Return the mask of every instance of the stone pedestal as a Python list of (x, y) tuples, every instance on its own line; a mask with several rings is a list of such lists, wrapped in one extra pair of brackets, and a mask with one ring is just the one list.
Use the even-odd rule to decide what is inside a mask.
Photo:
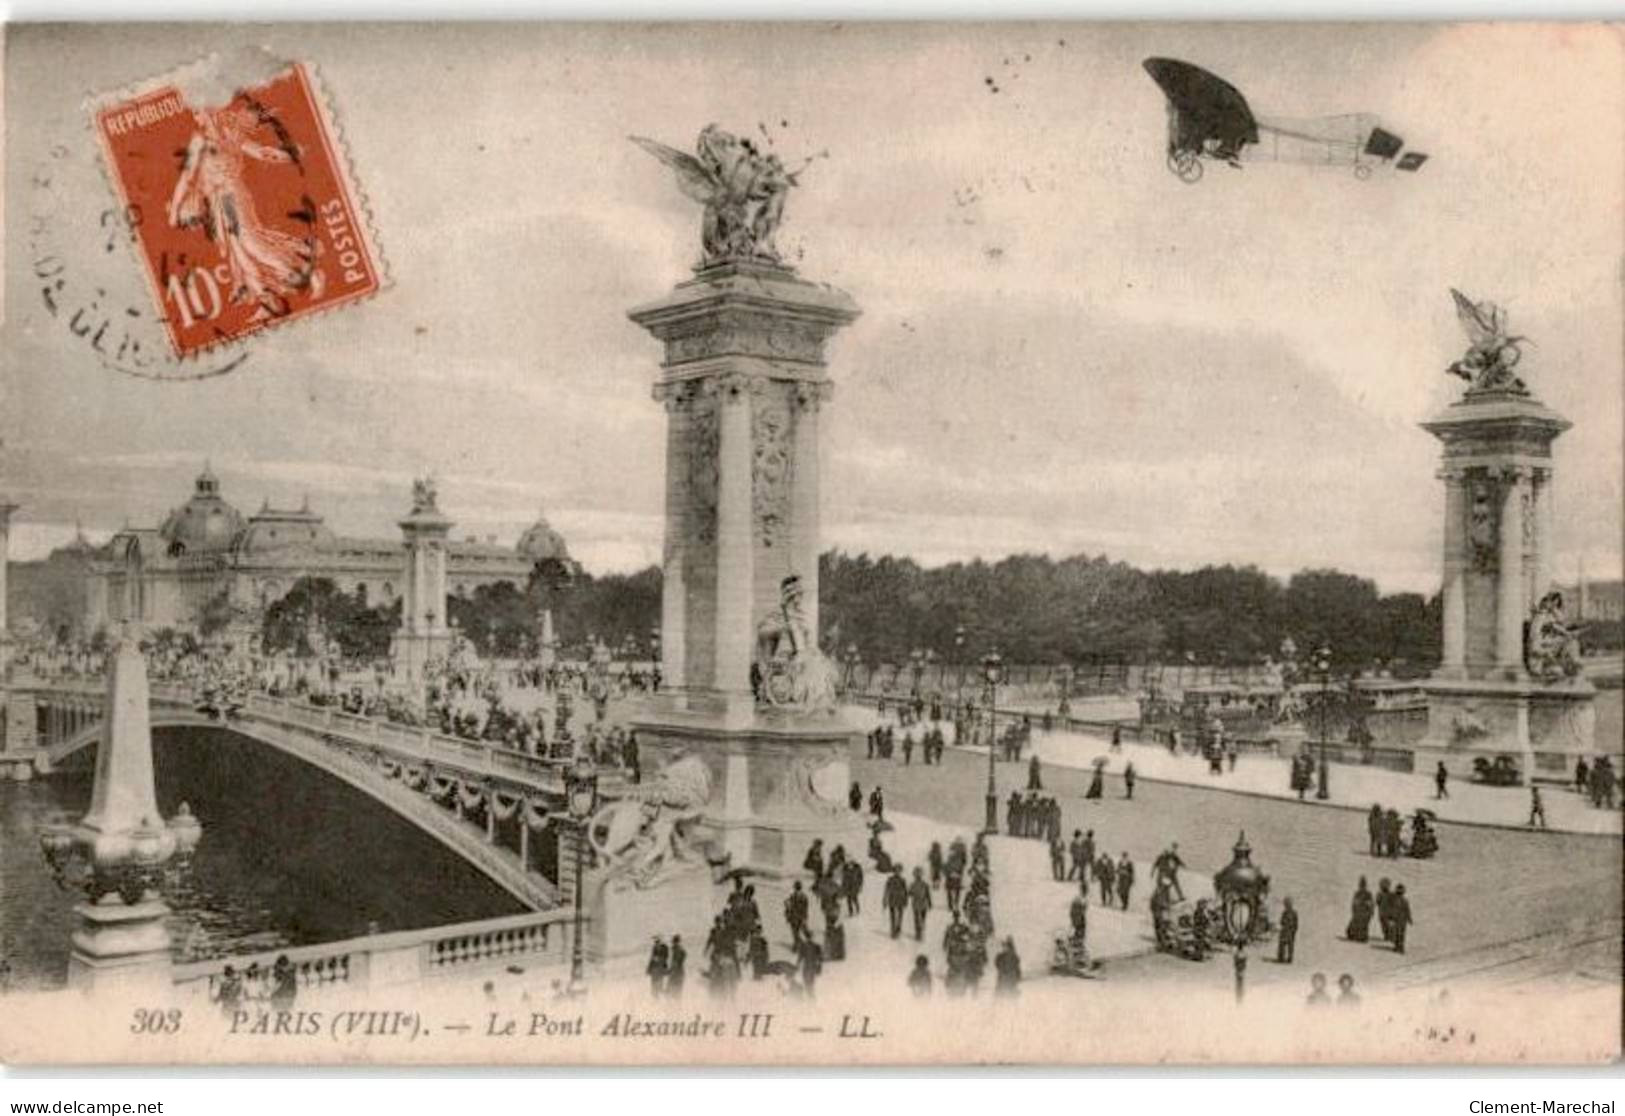
[(1582, 677), (1545, 680), (1530, 672), (1527, 640), (1535, 605), (1552, 589), (1552, 442), (1572, 424), (1520, 389), (1474, 389), (1422, 426), (1443, 443), (1442, 479), (1446, 486), (1442, 597), (1443, 631), (1441, 665), (1423, 688), (1428, 700), (1428, 729), (1415, 750), (1418, 771), (1442, 760), (1454, 771), (1471, 764), (1473, 756), (1513, 755), (1529, 778), (1537, 774), (1560, 776), (1573, 769), (1573, 757), (1596, 751), (1594, 689)]
[(695, 755), (704, 761), (711, 775), (712, 794), (700, 839), (713, 859), (773, 880), (797, 873), (812, 840), (822, 838), (827, 850), (844, 843), (850, 855), (860, 855), (866, 841), (859, 816), (848, 809), (846, 794), (851, 782), (849, 760), (852, 731), (839, 716), (811, 717), (764, 710), (746, 720), (674, 706), (651, 709), (632, 721), (645, 770), (657, 770), (682, 756)]
[(673, 934), (681, 934), (690, 959), (689, 970), (691, 976), (704, 966), (703, 947), (711, 924), (725, 902), (728, 888), (714, 882), (710, 869), (698, 864), (679, 873), (655, 887), (640, 889), (624, 884), (605, 885), (601, 880), (588, 883), (586, 954), (591, 963), (600, 964), (649, 953), (654, 936), (670, 939)]
[(150, 898), (130, 906), (113, 894), (96, 903), (80, 903), (74, 908), (81, 924), (73, 934), (68, 973), (68, 987), (88, 992), (135, 991), (147, 988), (168, 989), (172, 986), (170, 940), (164, 921), (170, 910), (160, 898)]
[(653, 774), (680, 756), (698, 756), (710, 771), (712, 792), (698, 837), (714, 859), (772, 880), (798, 869), (807, 845), (818, 836), (860, 855), (861, 829), (845, 806), (853, 728), (818, 704), (765, 706), (752, 693), (752, 665), (760, 659), (759, 632), (784, 630), (781, 594), (788, 578), (799, 583), (805, 644), (795, 651), (805, 662), (818, 656), (819, 411), (833, 394), (824, 360), (827, 339), (859, 314), (844, 292), (798, 278), (792, 269), (758, 260), (728, 259), (701, 268), (664, 299), (632, 311), (631, 318), (663, 343), (665, 355), (653, 394), (668, 410), (661, 644), (663, 692), (633, 719), (643, 770)]

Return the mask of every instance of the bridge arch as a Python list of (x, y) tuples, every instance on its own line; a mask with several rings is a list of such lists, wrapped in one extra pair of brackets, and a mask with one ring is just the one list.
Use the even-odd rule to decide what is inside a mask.
[[(567, 861), (555, 848), (534, 856), (527, 851), (530, 841), (522, 838), (520, 850), (509, 849), (496, 841), (496, 823), (490, 820), (483, 831), (438, 805), (429, 795), (412, 789), (377, 762), (370, 762), (362, 746), (324, 743), (309, 735), (254, 715), (222, 721), (196, 711), (154, 701), (150, 721), (156, 743), (165, 730), (207, 727), (277, 751), (352, 787), (435, 839), (527, 907), (541, 911), (561, 907), (559, 882), (529, 868), (532, 860), (559, 868)], [(93, 753), (102, 730), (99, 724), (53, 746), (49, 759), (55, 765), (82, 751)], [(550, 825), (552, 841), (561, 841), (565, 835)], [(528, 825), (520, 802), (518, 827)]]

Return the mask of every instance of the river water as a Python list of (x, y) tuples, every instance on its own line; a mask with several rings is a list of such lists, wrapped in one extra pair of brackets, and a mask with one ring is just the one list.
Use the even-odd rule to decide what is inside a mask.
[[(185, 880), (168, 891), (175, 958), (182, 961), (337, 940), (366, 933), (418, 928), (516, 913), (523, 909), (517, 901), (431, 837), (380, 804), (320, 771), (262, 745), (220, 729), (178, 728), (155, 730), (154, 747), (159, 808), (167, 818), (185, 800), (204, 825), (203, 838)], [(57, 888), (39, 850), (38, 828), (53, 820), (77, 820), (88, 806), (91, 787), (89, 752), (80, 754), (79, 769), (23, 783), (0, 780), (0, 955), (10, 966), (10, 987), (20, 990), (60, 987), (64, 983), (78, 895)]]

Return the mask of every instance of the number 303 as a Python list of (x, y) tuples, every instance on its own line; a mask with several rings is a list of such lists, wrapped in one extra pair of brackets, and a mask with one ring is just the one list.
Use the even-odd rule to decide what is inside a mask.
[(181, 1027), (182, 1013), (180, 1009), (136, 1009), (130, 1028), (131, 1033), (140, 1034), (177, 1034)]

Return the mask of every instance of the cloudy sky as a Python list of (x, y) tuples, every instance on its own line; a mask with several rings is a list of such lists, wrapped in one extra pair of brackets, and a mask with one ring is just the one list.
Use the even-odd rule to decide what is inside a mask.
[[(791, 199), (782, 240), (805, 276), (845, 288), (865, 313), (831, 348), (837, 394), (826, 425), (825, 538), (830, 545), (941, 561), (1022, 551), (1105, 554), (1150, 567), (1250, 561), (1276, 573), (1332, 564), (1397, 588), (1436, 589), (1442, 499), (1432, 439), (1417, 427), (1460, 386), (1441, 371), (1465, 347), (1447, 288), (1499, 301), (1532, 344), (1520, 369), (1542, 398), (1577, 424), (1558, 444), (1558, 573), (1618, 576), (1622, 531), (1622, 241), (1625, 235), (1625, 70), (1619, 33), (1596, 28), (1102, 25), (848, 26), (288, 28), (11, 29), (6, 54), (5, 400), (0, 485), (22, 506), (12, 552), (31, 557), (73, 533), (152, 523), (184, 497), (205, 458), (243, 510), (309, 499), (343, 533), (392, 534), (414, 473), (434, 472), (459, 532), (512, 538), (542, 508), (593, 570), (636, 568), (659, 557), (663, 411), (648, 398), (659, 348), (624, 316), (686, 276), (697, 255), (698, 211), (628, 133), (687, 147), (706, 122), (756, 135), (790, 158), (826, 151)], [(96, 163), (84, 98), (244, 44), (314, 64), (326, 85), (394, 283), (375, 300), (255, 338), (241, 367), (211, 380), (154, 383), (113, 372), (43, 304), (33, 268), (42, 255), (59, 262), (77, 296), (115, 307), (149, 305), (134, 253), (101, 221), (111, 195)], [(1215, 166), (1193, 187), (1166, 172), (1163, 98), (1139, 65), (1150, 54), (1190, 59), (1238, 84), (1260, 114), (1373, 113), (1431, 159), (1418, 175), (1381, 171), (1362, 183), (1345, 167)]]

